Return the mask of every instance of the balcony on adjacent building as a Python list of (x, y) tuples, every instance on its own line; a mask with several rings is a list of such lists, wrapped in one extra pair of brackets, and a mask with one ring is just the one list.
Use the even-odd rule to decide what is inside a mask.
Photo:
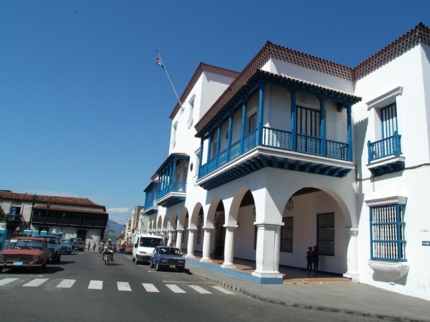
[(145, 201), (143, 213), (146, 215), (150, 215), (158, 212), (158, 206), (156, 203), (157, 192), (158, 184), (155, 180), (149, 184), (147, 188), (144, 189), (145, 195)]
[[(186, 183), (189, 160), (189, 155), (182, 153), (172, 153), (163, 163), (157, 171), (158, 178), (158, 182), (156, 186), (156, 190), (153, 190), (146, 192), (146, 200), (150, 205), (151, 194), (156, 193), (156, 198), (154, 201), (157, 206), (169, 207), (178, 203), (185, 201), (186, 197)], [(145, 214), (149, 214), (146, 210)]]
[[(270, 167), (342, 178), (346, 176), (354, 167), (353, 156), (351, 113), (352, 105), (361, 99), (352, 95), (304, 83), (300, 81), (262, 71), (258, 71), (232, 100), (196, 135), (201, 138), (199, 176), (198, 184), (204, 188), (209, 190), (265, 167)], [(284, 102), (271, 94), (276, 92), (273, 86), (281, 87), (278, 97), (290, 97), (288, 102)], [(250, 116), (248, 104), (248, 100), (253, 100), (255, 113)], [(301, 104), (297, 98), (300, 94), (302, 100), (312, 101), (314, 106)], [(228, 143), (223, 143), (224, 132)], [(276, 114), (277, 118), (270, 118), (271, 113)], [(279, 121), (282, 116), (286, 122)], [(265, 91), (270, 93), (265, 98)], [(281, 126), (270, 126), (275, 123)], [(236, 140), (231, 139), (236, 135)]]

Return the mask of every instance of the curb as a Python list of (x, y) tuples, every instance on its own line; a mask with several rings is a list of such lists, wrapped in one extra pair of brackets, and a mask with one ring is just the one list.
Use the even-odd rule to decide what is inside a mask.
[(411, 322), (429, 322), (429, 320), (416, 319), (398, 316), (394, 316), (382, 314), (370, 313), (361, 311), (321, 306), (304, 304), (290, 301), (284, 301), (272, 298), (264, 297), (244, 290), (234, 285), (226, 283), (199, 273), (189, 270), (190, 274), (194, 275), (218, 284), (225, 287), (233, 290), (245, 295), (251, 298), (259, 300), (270, 303), (278, 304), (296, 308), (313, 310), (344, 314), (349, 315), (376, 319), (388, 321)]

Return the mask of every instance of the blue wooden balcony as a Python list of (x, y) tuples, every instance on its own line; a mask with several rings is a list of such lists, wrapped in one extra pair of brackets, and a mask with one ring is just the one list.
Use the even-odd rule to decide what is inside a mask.
[(164, 188), (160, 190), (157, 194), (157, 198), (156, 203), (161, 206), (165, 207), (169, 207), (180, 202), (185, 201), (186, 195), (186, 182), (173, 182), (169, 184)]
[(152, 181), (144, 191), (146, 193), (145, 198), (145, 206), (144, 214), (149, 215), (158, 212), (158, 206), (168, 207), (186, 200), (186, 182), (177, 181), (178, 177), (186, 181), (186, 175), (189, 164), (189, 156), (184, 153), (171, 153), (168, 157), (161, 165), (152, 178)]
[[(388, 173), (399, 171), (405, 168), (405, 164), (403, 160), (400, 160), (395, 157), (400, 157), (402, 153), (401, 144), (401, 136), (395, 131), (393, 136), (380, 140), (374, 142), (368, 141), (368, 166), (373, 175), (377, 176)], [(387, 157), (389, 159), (385, 162), (377, 163), (377, 161), (383, 160)]]
[(154, 202), (156, 201), (157, 189), (158, 186), (156, 182), (151, 182), (151, 184), (143, 191), (146, 193), (145, 196), (144, 210), (144, 214), (149, 215), (153, 214), (158, 212), (158, 205)]
[[(231, 145), (230, 149), (226, 149), (200, 167), (199, 172), (199, 180), (213, 173), (256, 148), (268, 148), (282, 152), (297, 152), (303, 154), (307, 154), (311, 157), (316, 156), (337, 160), (351, 162), (352, 157), (349, 151), (349, 144), (330, 140), (325, 140), (325, 148), (322, 147), (323, 141), (319, 138), (300, 134), (296, 135), (296, 150), (293, 149), (293, 142), (294, 137), (291, 132), (267, 127), (263, 127), (261, 145), (258, 144), (259, 141), (257, 129), (253, 131), (244, 137), (243, 141), (238, 141)], [(331, 163), (324, 164), (319, 160), (310, 161), (309, 158), (300, 160), (300, 154), (293, 157), (294, 153), (288, 153), (283, 156), (278, 153), (276, 157), (268, 157), (267, 154), (259, 155), (215, 178), (201, 185), (207, 189), (212, 189), (247, 174), (267, 166), (284, 169), (338, 177), (345, 177), (353, 168)]]

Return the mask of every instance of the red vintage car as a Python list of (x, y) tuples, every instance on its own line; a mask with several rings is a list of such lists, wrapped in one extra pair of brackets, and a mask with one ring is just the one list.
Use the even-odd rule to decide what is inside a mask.
[(128, 242), (125, 244), (125, 248), (124, 253), (127, 254), (132, 254), (133, 250), (133, 244), (132, 242)]
[(17, 268), (24, 267), (30, 269), (34, 269), (39, 272), (46, 267), (49, 255), (46, 240), (42, 238), (32, 237), (14, 237), (9, 242), (5, 249), (0, 252), (0, 274), (4, 268)]

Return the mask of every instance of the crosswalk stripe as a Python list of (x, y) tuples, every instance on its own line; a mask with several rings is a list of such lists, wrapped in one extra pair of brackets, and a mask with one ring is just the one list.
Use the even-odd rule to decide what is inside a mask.
[(23, 285), (25, 287), (37, 287), (39, 286), (48, 280), (47, 278), (37, 278)]
[(212, 293), (205, 289), (200, 286), (196, 285), (189, 285), (189, 287), (193, 289), (199, 293), (202, 294), (212, 294)]
[(235, 295), (235, 293), (223, 288), (219, 286), (211, 286), (215, 289), (225, 294), (231, 295)]
[(88, 289), (101, 290), (103, 287), (103, 281), (95, 280), (91, 280), (89, 284)]
[(147, 292), (159, 292), (159, 291), (153, 284), (143, 283), (142, 284), (143, 286)]
[(60, 288), (71, 288), (76, 281), (77, 280), (69, 279), (65, 279), (63, 280), (55, 287)]
[(117, 287), (119, 291), (132, 291), (130, 286), (128, 282), (117, 282)]
[(175, 293), (186, 293), (185, 291), (180, 288), (176, 285), (172, 284), (166, 284), (166, 285), (169, 289)]
[(10, 283), (19, 279), (20, 278), (5, 278), (1, 280), (0, 281), (0, 286), (2, 286)]

